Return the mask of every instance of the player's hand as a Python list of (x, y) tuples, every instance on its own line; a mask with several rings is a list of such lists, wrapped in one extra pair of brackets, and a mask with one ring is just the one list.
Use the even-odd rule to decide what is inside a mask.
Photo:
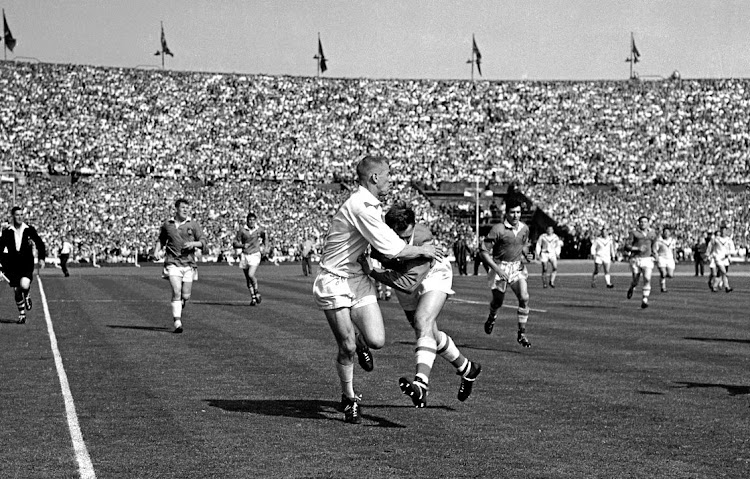
[(445, 256), (443, 249), (435, 246), (434, 244), (428, 244), (421, 245), (422, 252), (422, 256), (439, 261), (441, 261)]
[(368, 255), (362, 254), (357, 259), (358, 263), (360, 264), (365, 275), (369, 276), (372, 271), (372, 265), (370, 257)]
[(44, 269), (45, 267), (45, 261), (43, 260), (38, 260), (39, 267), (40, 269)]

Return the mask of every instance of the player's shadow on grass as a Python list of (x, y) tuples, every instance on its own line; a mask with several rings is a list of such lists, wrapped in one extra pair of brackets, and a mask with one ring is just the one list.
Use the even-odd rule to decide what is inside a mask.
[(0, 319), (0, 324), (19, 324), (17, 319)]
[(173, 329), (172, 328), (155, 326), (143, 326), (121, 325), (107, 325), (108, 328), (117, 329), (126, 329), (139, 330), (159, 332), (165, 332), (172, 333)]
[(750, 344), (750, 339), (744, 339), (722, 338), (713, 338), (691, 337), (685, 337), (684, 340), (689, 340), (707, 342), (732, 342), (737, 343)]
[[(495, 348), (491, 347), (485, 347), (468, 344), (456, 344), (456, 347), (461, 350), (466, 349), (476, 350), (493, 351), (497, 352), (500, 351), (510, 352), (514, 353), (519, 351), (508, 350), (507, 351), (499, 347)], [(414, 346), (416, 345), (415, 341), (409, 341), (404, 340), (400, 341), (396, 341), (395, 343), (409, 346)]]
[[(219, 408), (226, 411), (259, 414), (270, 416), (279, 416), (303, 419), (336, 420), (344, 421), (338, 409), (339, 404), (333, 401), (313, 400), (235, 400), (205, 399), (209, 406)], [(400, 428), (406, 427), (384, 418), (364, 413), (362, 419), (375, 422), (377, 427)], [(331, 418), (331, 414), (336, 414), (336, 419)], [(374, 408), (377, 406), (366, 406), (366, 408)]]
[(733, 396), (740, 395), (750, 395), (750, 386), (734, 385), (715, 383), (708, 383), (686, 382), (675, 382), (679, 385), (686, 388), (722, 388), (726, 390), (729, 394)]

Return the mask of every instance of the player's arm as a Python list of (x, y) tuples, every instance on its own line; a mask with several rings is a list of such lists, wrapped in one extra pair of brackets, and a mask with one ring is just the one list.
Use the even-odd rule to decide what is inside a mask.
[(40, 268), (44, 268), (45, 264), (46, 252), (46, 247), (43, 241), (33, 226), (29, 226), (27, 231), (30, 239), (35, 243), (37, 251), (37, 258)]
[(392, 259), (407, 260), (422, 257), (440, 260), (443, 256), (441, 252), (432, 244), (425, 244), (420, 246), (408, 245), (389, 227), (385, 223), (380, 217), (379, 211), (374, 208), (366, 208), (353, 218), (355, 226), (367, 241), (376, 249), (382, 252), (387, 258)]
[(232, 245), (234, 249), (244, 249), (243, 232), (241, 228), (240, 230), (238, 230), (233, 241)]
[(403, 292), (410, 294), (414, 292), (430, 271), (431, 265), (431, 260), (419, 258), (407, 261), (402, 265), (405, 271), (400, 271), (392, 269), (374, 269), (366, 257), (363, 254), (358, 260), (362, 266), (363, 272), (374, 279), (386, 285)]
[(535, 253), (535, 259), (539, 259), (540, 257), (542, 246), (543, 237), (541, 235), (536, 242)]
[(162, 259), (163, 255), (163, 249), (166, 244), (167, 238), (167, 234), (166, 230), (163, 225), (160, 229), (160, 233), (154, 245), (153, 250), (153, 255), (156, 260)]
[(185, 243), (185, 248), (199, 248), (203, 254), (208, 254), (208, 244), (200, 226), (197, 222), (193, 222), (194, 229), (193, 227), (195, 241), (190, 241)]
[(496, 264), (492, 256), (491, 252), (494, 245), (494, 237), (488, 236), (480, 246), (480, 255), (485, 265), (498, 274), (502, 278), (507, 280), (507, 276), (503, 270)]

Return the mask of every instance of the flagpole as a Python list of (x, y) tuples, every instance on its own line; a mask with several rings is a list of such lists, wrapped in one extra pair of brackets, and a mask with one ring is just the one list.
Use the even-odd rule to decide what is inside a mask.
[[(320, 76), (320, 63), (319, 52), (317, 56), (316, 54), (316, 77), (319, 78)], [(320, 33), (319, 31), (317, 35), (318, 37), (318, 45), (320, 45)]]
[(633, 46), (634, 41), (633, 32), (631, 32), (630, 56), (630, 78), (632, 81), (633, 77), (633, 73), (634, 55), (632, 46)]
[(162, 40), (164, 37), (163, 25), (163, 21), (160, 21), (161, 31), (160, 43), (162, 44), (161, 49), (161, 64), (163, 70), (165, 67), (164, 52), (164, 48)]

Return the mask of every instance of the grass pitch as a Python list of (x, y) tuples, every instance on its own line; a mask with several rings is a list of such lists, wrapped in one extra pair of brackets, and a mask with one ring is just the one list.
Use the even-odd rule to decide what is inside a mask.
[[(436, 358), (427, 409), (415, 409), (397, 387), (398, 376), (412, 377), (414, 337), (396, 301), (381, 303), (387, 330), (386, 348), (374, 352), (375, 370), (368, 374), (355, 366), (355, 389), (363, 395), (363, 425), (347, 425), (336, 408), (340, 395), (334, 367), (335, 343), (322, 313), (315, 308), (311, 293), (313, 277), (302, 277), (299, 265), (259, 267), (263, 303), (252, 308), (241, 271), (226, 265), (203, 265), (184, 315), (185, 333), (172, 335), (168, 285), (156, 267), (73, 269), (70, 279), (51, 268), (40, 273), (51, 319), (86, 447), (97, 477), (232, 478), (542, 477), (547, 478), (616, 477), (700, 478), (750, 476), (749, 411), (750, 386), (749, 267), (737, 265), (733, 272), (734, 293), (713, 293), (683, 265), (663, 295), (655, 281), (649, 309), (640, 310), (640, 288), (631, 300), (624, 298), (628, 280), (626, 265), (616, 264), (613, 290), (590, 287), (590, 263), (562, 262), (556, 289), (542, 289), (538, 265), (531, 265), (529, 337), (534, 347), (522, 350), (515, 341), (515, 300), (510, 294), (490, 337), (483, 333), (489, 295), (484, 276), (454, 277), (455, 296), (447, 304), (438, 322), (467, 357), (484, 365), (471, 397), (463, 404), (456, 399), (459, 378), (444, 360)], [(37, 282), (32, 291), (34, 307), (25, 326), (14, 324), (17, 314), (10, 290), (0, 306), (1, 418), (0, 476), (12, 478), (73, 478), (79, 475)]]

